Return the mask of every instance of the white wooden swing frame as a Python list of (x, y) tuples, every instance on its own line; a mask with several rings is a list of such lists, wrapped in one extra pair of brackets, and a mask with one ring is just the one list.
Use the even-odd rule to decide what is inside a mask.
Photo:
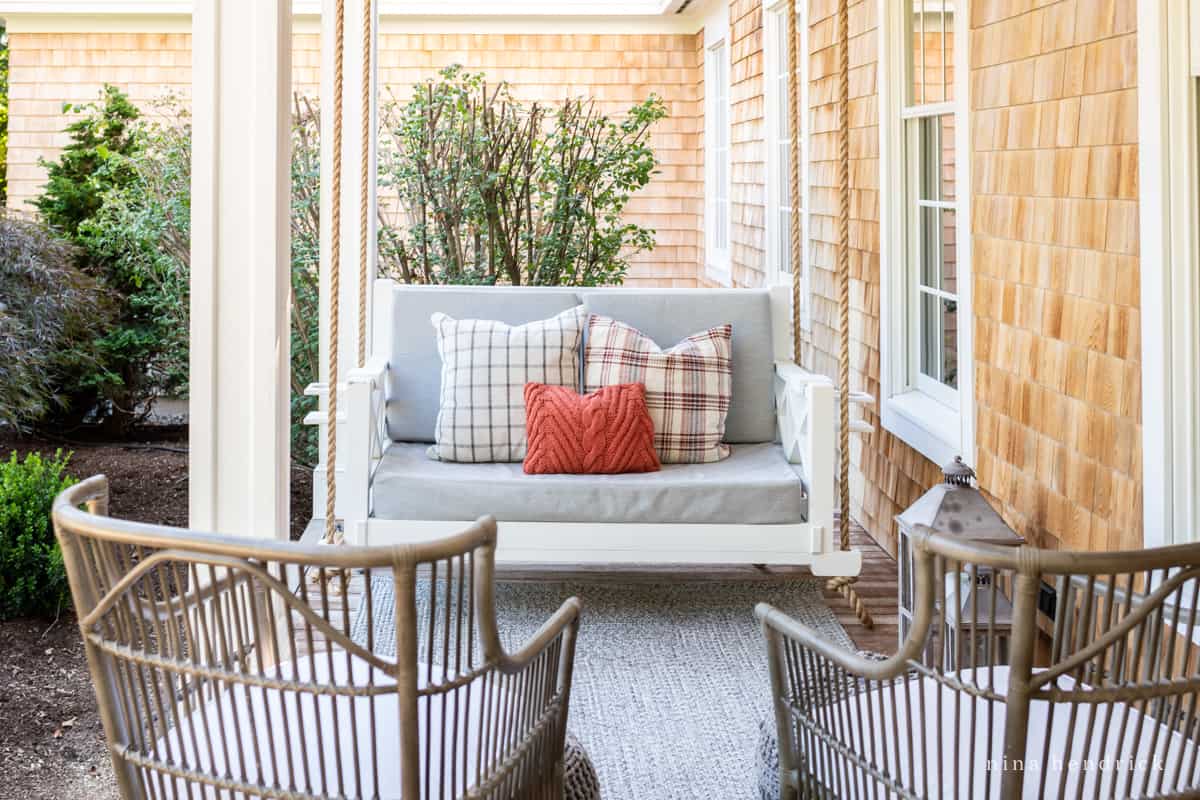
[[(839, 576), (830, 584), (856, 602), (851, 585), (861, 570), (861, 553), (850, 546), (846, 527), (835, 541), (834, 493), (840, 475), (842, 519), (848, 515), (848, 465), (838, 460), (838, 451), (848, 455), (848, 434), (872, 430), (866, 422), (849, 422), (849, 404), (874, 402), (868, 395), (848, 391), (847, 259), (848, 181), (843, 163), (841, 220), (840, 285), (842, 344), (840, 394), (828, 377), (808, 372), (798, 365), (800, 338), (797, 313), (800, 270), (793, 268), (793, 286), (771, 290), (774, 349), (787, 357), (776, 361), (774, 388), (779, 438), (791, 463), (799, 465), (808, 501), (807, 520), (792, 524), (718, 524), (503, 522), (496, 553), (497, 561), (529, 563), (613, 564), (739, 564), (806, 565), (818, 576)], [(327, 445), (325, 478), (326, 512), (324, 542), (380, 545), (424, 541), (460, 531), (473, 520), (430, 521), (381, 519), (372, 516), (372, 481), (390, 442), (386, 429), (387, 344), (392, 335), (389, 310), (392, 281), (377, 281), (372, 297), (368, 298), (367, 247), (361, 251), (359, 305), (372, 301), (374, 355), (368, 355), (365, 314), (359, 313), (358, 366), (339, 381), (337, 365), (338, 261), (331, 263), (332, 275), (329, 383), (309, 386), (308, 394), (324, 398), (327, 411), (312, 412), (304, 421), (318, 426)], [(338, 3), (334, 116), (333, 210), (341, 206), (341, 84), (343, 35), (342, 4)], [(789, 15), (790, 114), (798, 114), (796, 29), (794, 15)], [(792, 264), (800, 265), (799, 219), (793, 221)], [(793, 136), (791, 176), (794, 191), (799, 182), (799, 152)], [(336, 211), (331, 228), (333, 254), (340, 252), (340, 215)], [(847, 139), (844, 92), (842, 100), (842, 139)], [(364, 114), (362, 136), (371, 136), (368, 114)], [(371, 53), (364, 53), (364, 74), (371, 69)], [(372, 210), (364, 200), (362, 226)], [(860, 616), (869, 617), (857, 602)]]

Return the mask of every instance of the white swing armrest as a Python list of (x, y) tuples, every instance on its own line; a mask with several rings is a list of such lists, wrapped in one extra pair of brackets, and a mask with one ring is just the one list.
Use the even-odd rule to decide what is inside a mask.
[[(347, 370), (344, 380), (338, 382), (337, 445), (336, 463), (332, 465), (338, 476), (336, 505), (338, 517), (343, 520), (348, 536), (354, 537), (361, 523), (365, 523), (369, 516), (371, 484), (376, 470), (389, 443), (386, 426), (386, 380), (389, 362), (381, 356), (373, 356), (361, 367)], [(330, 415), (326, 409), (318, 409), (305, 414), (303, 424), (320, 426), (320, 441), (324, 443)], [(324, 399), (328, 397), (329, 383), (315, 382), (305, 388), (304, 395)]]
[(775, 366), (775, 381), (774, 392), (779, 440), (788, 461), (797, 466), (807, 494), (809, 523), (818, 529), (822, 542), (821, 551), (832, 550), (834, 484), (836, 473), (836, 449), (835, 434), (837, 419), (833, 383), (828, 377), (807, 371), (790, 361), (776, 361)]
[(343, 482), (338, 493), (345, 492), (345, 504), (340, 504), (349, 538), (354, 541), (360, 524), (365, 524), (370, 515), (371, 487), (376, 470), (390, 441), (387, 434), (386, 407), (386, 382), (388, 363), (382, 356), (373, 356), (361, 367), (349, 371), (346, 380), (346, 423), (343, 427), (345, 453)]
[(347, 375), (347, 383), (369, 383), (373, 386), (382, 387), (386, 377), (388, 366), (387, 360), (381, 356), (371, 356), (362, 367), (351, 369)]
[(814, 560), (811, 570), (818, 576), (858, 575), (861, 569), (861, 554), (858, 550), (841, 551), (834, 536), (835, 485), (837, 470), (836, 436), (838, 423), (837, 394), (832, 380), (827, 376), (810, 372), (791, 361), (775, 361), (775, 397), (779, 439), (790, 462), (798, 466), (808, 497), (808, 521), (814, 528), (814, 536), (820, 536), (822, 556)]

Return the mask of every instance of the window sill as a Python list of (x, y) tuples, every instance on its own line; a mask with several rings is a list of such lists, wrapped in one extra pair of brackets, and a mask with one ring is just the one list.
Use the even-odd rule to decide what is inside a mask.
[(883, 427), (940, 467), (950, 462), (957, 455), (963, 455), (962, 438), (962, 420), (960, 412), (919, 391), (912, 390), (886, 399), (882, 405), (882, 421)]
[(705, 277), (709, 280), (723, 287), (732, 287), (731, 265), (729, 263), (711, 262), (706, 262), (705, 269)]

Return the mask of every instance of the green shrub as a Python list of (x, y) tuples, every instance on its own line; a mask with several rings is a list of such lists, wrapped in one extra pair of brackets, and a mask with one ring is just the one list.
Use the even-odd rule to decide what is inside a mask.
[(125, 176), (109, 184), (95, 213), (79, 223), (76, 239), (99, 269), (106, 286), (124, 299), (119, 323), (96, 341), (95, 349), (103, 358), (105, 369), (91, 377), (92, 384), (117, 415), (126, 411), (134, 421), (149, 410), (151, 401), (161, 395), (186, 396), (188, 373), (188, 337), (189, 315), (191, 130), (188, 108), (175, 97), (157, 101), (151, 111), (134, 122), (139, 148), (135, 155), (114, 155), (104, 164), (103, 171)]
[(397, 226), (384, 225), (380, 232), (380, 260), (384, 270), (405, 283), (433, 283), (539, 285), (604, 285), (623, 281), (631, 254), (654, 247), (654, 231), (625, 221), (623, 213), (631, 196), (648, 184), (659, 164), (649, 142), (652, 127), (667, 115), (665, 103), (654, 94), (617, 120), (602, 113), (593, 99), (570, 99), (554, 106), (523, 105), (512, 98), (505, 83), (489, 86), (483, 76), (454, 65), (415, 87), (412, 100), (402, 106), (387, 102), (381, 114), (385, 129), (380, 152), (380, 186), (393, 192), (390, 204), (400, 213)]
[(80, 224), (89, 219), (100, 209), (104, 196), (111, 188), (130, 182), (135, 177), (127, 159), (138, 154), (142, 146), (135, 123), (141, 113), (117, 87), (105, 84), (101, 102), (81, 104), (64, 104), (63, 112), (81, 114), (66, 130), (70, 140), (56, 161), (38, 160), (47, 172), (47, 185), (34, 203), (45, 222), (73, 239), (76, 235)]
[(36, 453), (29, 454), (20, 462), (15, 451), (7, 462), (0, 462), (0, 619), (36, 615), (53, 616), (68, 605), (69, 593), (61, 552), (53, 532), (50, 515), (53, 500), (57, 494), (76, 482), (64, 473), (69, 459), (59, 451), (53, 459), (44, 459)]
[(319, 328), (320, 306), (319, 287), (320, 241), (320, 153), (319, 140), (320, 120), (318, 106), (307, 98), (296, 96), (292, 123), (291, 200), (291, 372), (290, 435), (292, 460), (310, 467), (319, 461), (317, 427), (303, 424), (303, 417), (316, 407), (316, 399), (304, 394), (305, 386), (319, 379)]
[(9, 54), (5, 24), (0, 19), (0, 207), (5, 207), (7, 200), (7, 152), (8, 130), (8, 88)]
[(96, 367), (90, 344), (107, 323), (109, 309), (96, 284), (76, 267), (76, 249), (56, 237), (43, 225), (0, 212), (0, 423), (22, 429), (36, 423), (64, 402), (58, 391), (71, 377)]
[(71, 141), (55, 162), (43, 162), (49, 176), (45, 189), (35, 203), (44, 221), (79, 248), (82, 267), (113, 300), (114, 315), (105, 329), (77, 348), (93, 357), (90, 362), (77, 358), (84, 368), (65, 376), (59, 394), (67, 400), (55, 423), (68, 427), (89, 418), (101, 422), (117, 436), (146, 416), (156, 396), (186, 393), (187, 362), (188, 242), (190, 183), (190, 129), (181, 105), (164, 100), (165, 113), (153, 119), (145, 117), (117, 87), (105, 86), (101, 102), (67, 106), (65, 110), (82, 115), (66, 129)]

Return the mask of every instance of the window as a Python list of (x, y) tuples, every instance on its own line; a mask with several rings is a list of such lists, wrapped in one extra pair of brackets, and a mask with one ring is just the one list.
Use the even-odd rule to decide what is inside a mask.
[(1200, 312), (1194, 300), (1200, 290), (1200, 242), (1194, 222), (1200, 214), (1200, 153), (1195, 145), (1200, 136), (1200, 5), (1194, 2), (1180, 4), (1172, 0), (1149, 0), (1139, 6), (1138, 52), (1139, 230), (1140, 244), (1141, 351), (1143, 542), (1146, 547), (1193, 542), (1200, 538), (1200, 353)]
[(705, 188), (706, 272), (711, 279), (726, 285), (731, 284), (730, 230), (730, 129), (728, 24), (728, 8), (718, 3), (716, 11), (705, 27), (705, 91), (706, 105), (705, 138), (706, 184)]
[[(808, 91), (808, 30), (805, 12), (807, 2), (764, 0), (764, 76), (766, 100), (767, 190), (766, 240), (767, 244), (767, 279), (770, 284), (791, 284), (792, 263), (791, 236), (793, 204), (791, 180), (791, 147), (793, 130), (798, 137), (801, 157), (799, 202), (801, 223), (801, 324), (806, 329), (810, 328), (810, 297), (809, 284), (811, 261), (809, 228), (808, 149), (809, 112)], [(799, 91), (799, 117), (793, 121), (790, 112), (788, 40), (788, 8), (796, 14), (799, 59), (797, 76)]]
[(956, 189), (967, 185), (967, 121), (966, 11), (964, 0), (888, 0), (880, 33), (884, 38), (879, 78), (881, 89), (881, 236), (883, 253), (881, 311), (881, 384), (884, 426), (938, 464), (959, 453), (973, 461), (968, 195)]

